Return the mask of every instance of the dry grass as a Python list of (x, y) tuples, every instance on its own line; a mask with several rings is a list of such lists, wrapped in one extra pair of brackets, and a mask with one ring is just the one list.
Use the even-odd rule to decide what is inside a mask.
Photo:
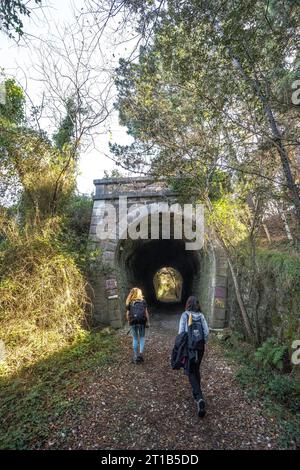
[(56, 238), (57, 225), (52, 222), (41, 229), (26, 229), (20, 230), (17, 224), (2, 217), (0, 224), (3, 240), (0, 246), (0, 339), (4, 342), (6, 350), (6, 361), (0, 365), (0, 374), (5, 375), (17, 372), (21, 368), (48, 356), (59, 349), (73, 342), (81, 331), (85, 310), (88, 300), (86, 294), (86, 284), (84, 278), (73, 260), (71, 255), (63, 251)]

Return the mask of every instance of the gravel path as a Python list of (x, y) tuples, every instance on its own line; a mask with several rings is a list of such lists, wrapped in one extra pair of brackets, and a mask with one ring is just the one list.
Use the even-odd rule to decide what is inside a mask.
[(170, 355), (179, 319), (178, 314), (160, 315), (155, 312), (147, 339), (144, 364), (135, 365), (131, 363), (131, 338), (126, 329), (120, 332), (122, 348), (118, 361), (103, 369), (95, 370), (93, 374), (85, 379), (76, 392), (82, 397), (84, 411), (77, 415), (72, 412), (65, 417), (65, 432), (55, 431), (45, 446), (47, 448), (78, 449), (206, 449), (276, 449), (276, 436), (272, 422), (265, 417), (258, 402), (248, 400), (235, 381), (233, 367), (229, 365), (215, 346), (211, 343), (207, 348), (201, 368), (203, 390), (207, 404), (207, 413), (204, 419), (198, 418), (189, 383), (182, 371), (173, 371), (170, 366)]

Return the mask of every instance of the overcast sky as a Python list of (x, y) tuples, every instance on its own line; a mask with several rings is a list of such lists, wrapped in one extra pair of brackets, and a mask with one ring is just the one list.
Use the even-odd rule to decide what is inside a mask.
[[(38, 76), (32, 66), (36, 52), (39, 47), (39, 39), (45, 39), (55, 32), (56, 28), (73, 22), (72, 3), (78, 8), (83, 4), (83, 0), (71, 1), (73, 0), (45, 0), (47, 7), (42, 11), (37, 11), (30, 20), (24, 20), (25, 31), (36, 37), (31, 39), (25, 45), (24, 40), (18, 45), (0, 32), (0, 67), (4, 69), (6, 75), (16, 77), (30, 96), (35, 105), (39, 105), (43, 88), (43, 84), (36, 80)], [(96, 149), (91, 147), (80, 156), (80, 174), (78, 178), (78, 190), (82, 193), (90, 194), (93, 190), (93, 180), (104, 176), (104, 170), (112, 170), (115, 166), (113, 162), (105, 156), (109, 151), (108, 142), (114, 142), (121, 144), (127, 144), (133, 142), (126, 132), (126, 128), (119, 126), (117, 113), (115, 111), (106, 123), (101, 135), (96, 137)], [(125, 55), (130, 45), (126, 44), (126, 50), (124, 45), (120, 46), (115, 50), (110, 40), (106, 38), (103, 46), (109, 60), (114, 61), (116, 66), (119, 57)], [(51, 134), (50, 123), (44, 120), (42, 126)]]

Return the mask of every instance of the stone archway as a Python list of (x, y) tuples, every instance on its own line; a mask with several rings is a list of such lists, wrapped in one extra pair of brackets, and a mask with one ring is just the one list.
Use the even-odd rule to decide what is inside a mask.
[(177, 270), (182, 277), (182, 303), (190, 295), (198, 295), (211, 328), (223, 328), (226, 324), (227, 270), (226, 259), (222, 250), (215, 240), (209, 239), (203, 249), (190, 251), (185, 249), (185, 240), (175, 238), (172, 232), (169, 239), (139, 239), (123, 238), (122, 232), (113, 240), (98, 240), (97, 235), (97, 224), (101, 222), (100, 210), (108, 200), (117, 211), (119, 204), (119, 195), (126, 196), (132, 209), (138, 204), (140, 208), (132, 211), (133, 216), (128, 217), (129, 224), (138, 224), (147, 216), (147, 205), (163, 201), (170, 204), (177, 203), (176, 194), (172, 192), (161, 183), (154, 182), (146, 178), (127, 178), (123, 179), (101, 180), (95, 181), (96, 191), (90, 235), (91, 243), (102, 250), (102, 259), (105, 264), (105, 270), (98, 277), (94, 287), (94, 313), (95, 321), (101, 323), (119, 327), (123, 324), (124, 305), (126, 297), (131, 287), (137, 286), (143, 289), (147, 301), (150, 306), (157, 303), (153, 282), (154, 275), (162, 267), (169, 266)]

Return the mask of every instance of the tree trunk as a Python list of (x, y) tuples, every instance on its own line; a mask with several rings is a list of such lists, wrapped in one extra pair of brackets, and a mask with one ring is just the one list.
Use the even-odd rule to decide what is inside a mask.
[(262, 225), (266, 235), (269, 243), (271, 243), (272, 239), (271, 241), (271, 237), (267, 226), (264, 222)]
[(284, 225), (284, 226), (286, 233), (287, 237), (289, 241), (293, 241), (293, 237), (289, 226), (284, 212), (284, 211), (280, 209), (282, 208), (278, 208), (278, 211)]

